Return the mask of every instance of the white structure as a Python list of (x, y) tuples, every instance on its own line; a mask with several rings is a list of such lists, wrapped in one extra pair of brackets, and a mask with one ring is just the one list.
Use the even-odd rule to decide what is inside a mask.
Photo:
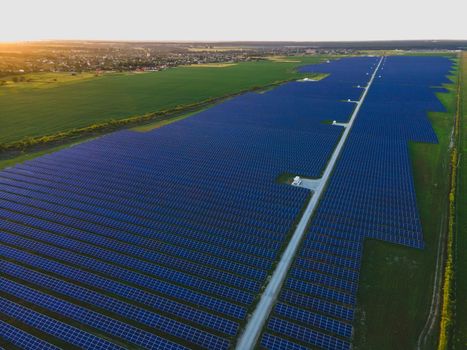
[(313, 82), (317, 81), (315, 79), (311, 79), (311, 78), (306, 77), (300, 80), (297, 81), (301, 82)]
[(300, 186), (302, 182), (301, 178), (299, 176), (295, 176), (292, 183), (293, 186)]

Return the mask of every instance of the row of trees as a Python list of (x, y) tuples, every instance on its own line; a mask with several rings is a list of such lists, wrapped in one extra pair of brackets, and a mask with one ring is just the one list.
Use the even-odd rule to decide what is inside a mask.
[(445, 266), (444, 273), (442, 303), (440, 329), (440, 333), (438, 345), (438, 350), (446, 350), (451, 348), (452, 344), (452, 336), (454, 325), (455, 303), (454, 288), (455, 276), (454, 245), (455, 247), (456, 213), (456, 204), (457, 176), (459, 156), (458, 151), (459, 131), (461, 114), (462, 84), (462, 54), (459, 62), (458, 71), (457, 103), (453, 138), (455, 142), (451, 151), (450, 167), (451, 171), (448, 216), (448, 229)]

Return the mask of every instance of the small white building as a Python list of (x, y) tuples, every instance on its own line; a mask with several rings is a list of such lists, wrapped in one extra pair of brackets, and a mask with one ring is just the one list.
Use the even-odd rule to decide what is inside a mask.
[(299, 176), (295, 176), (292, 183), (293, 186), (300, 186), (302, 182), (301, 178)]

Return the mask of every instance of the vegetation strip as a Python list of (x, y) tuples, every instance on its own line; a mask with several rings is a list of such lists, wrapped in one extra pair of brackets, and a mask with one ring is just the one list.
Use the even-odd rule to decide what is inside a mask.
[(453, 293), (452, 297), (454, 300), (454, 320), (452, 330), (452, 335), (448, 340), (448, 344), (453, 349), (465, 349), (467, 345), (467, 240), (467, 183), (466, 179), (467, 169), (466, 157), (467, 147), (467, 105), (467, 89), (465, 85), (467, 74), (467, 52), (463, 51), (460, 66), (462, 72), (460, 97), (459, 106), (458, 153), (458, 162), (456, 179), (457, 181), (457, 190), (455, 210), (454, 245), (454, 263), (455, 261)]
[[(459, 78), (457, 94), (457, 105), (453, 136), (454, 143), (451, 152), (451, 159), (450, 166), (451, 170), (450, 179), (449, 205), (448, 222), (448, 230), (446, 252), (446, 260), (444, 270), (443, 293), (443, 301), (441, 313), (440, 332), (438, 347), (439, 350), (444, 350), (449, 348), (451, 343), (450, 339), (453, 327), (453, 319), (454, 305), (455, 301), (453, 297), (454, 277), (454, 254), (455, 228), (456, 196), (457, 174), (458, 159), (459, 125), (460, 118), (461, 84), (462, 84), (461, 69), (459, 69)], [(459, 65), (462, 67), (462, 57)]]

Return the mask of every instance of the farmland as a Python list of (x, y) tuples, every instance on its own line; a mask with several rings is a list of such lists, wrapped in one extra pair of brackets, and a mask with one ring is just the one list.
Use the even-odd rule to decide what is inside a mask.
[[(295, 69), (300, 64), (318, 62), (320, 57), (304, 57), (298, 62), (244, 62), (233, 66), (196, 68), (190, 67), (181, 67), (159, 72), (153, 72), (138, 74), (107, 74), (103, 76), (71, 79), (63, 78), (63, 73), (58, 73), (57, 81), (66, 80), (63, 84), (41, 84), (37, 77), (32, 83), (19, 83), (18, 88), (11, 85), (0, 87), (0, 122), (2, 126), (0, 133), (0, 143), (10, 143), (26, 138), (53, 134), (119, 119), (142, 115), (220, 97), (300, 76)], [(44, 78), (50, 81), (50, 73)]]
[[(165, 349), (233, 349), (253, 329), (252, 341), (245, 349), (260, 347), (268, 349), (375, 349), (413, 348), (425, 322), (430, 304), (438, 239), (445, 213), (450, 134), (456, 101), (456, 78), (452, 59), (429, 55), (425, 56), (348, 57), (326, 63), (298, 66), (318, 62), (320, 58), (276, 58), (263, 62), (240, 63), (230, 66), (182, 67), (161, 72), (129, 75), (118, 74), (59, 82), (56, 86), (3, 87), (1, 99), (8, 116), (21, 115), (19, 127), (8, 123), (3, 142), (13, 142), (25, 137), (48, 135), (134, 115), (141, 115), (229, 95), (305, 75), (328, 77), (319, 81), (292, 81), (261, 91), (244, 93), (169, 120), (156, 120), (132, 130), (121, 130), (69, 147), (62, 145), (52, 153), (38, 153), (35, 158), (0, 171), (0, 346), (25, 345), (46, 348), (75, 348), (92, 346), (96, 349), (144, 348)], [(319, 190), (287, 185), (277, 180), (295, 174), (317, 183)], [(287, 258), (287, 269), (276, 278), (277, 272)], [(433, 333), (427, 348), (435, 346), (437, 336)]]

